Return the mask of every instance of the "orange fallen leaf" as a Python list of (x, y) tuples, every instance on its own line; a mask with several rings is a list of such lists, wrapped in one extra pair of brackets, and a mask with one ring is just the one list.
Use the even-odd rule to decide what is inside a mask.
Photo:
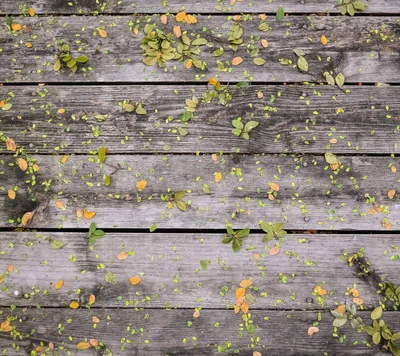
[(0, 103), (0, 108), (2, 108), (5, 104), (5, 100), (1, 100)]
[(248, 279), (246, 280), (242, 280), (240, 283), (240, 287), (247, 289), (248, 288), (252, 285), (253, 282), (252, 279)]
[(234, 307), (234, 312), (235, 314), (239, 313), (240, 309), (241, 309), (240, 305), (241, 303), (238, 304), (238, 302)]
[(28, 167), (28, 164), (26, 160), (22, 158), (18, 158), (18, 164), (19, 168), (23, 171), (26, 171)]
[(245, 293), (246, 293), (246, 289), (242, 287), (240, 288), (238, 288), (235, 293), (237, 299), (240, 298), (244, 297)]
[(95, 339), (90, 339), (89, 341), (90, 345), (94, 346), (92, 347), (97, 347), (99, 345), (99, 341)]
[(140, 283), (141, 282), (141, 278), (136, 276), (132, 276), (134, 277), (129, 278), (129, 282), (133, 285), (136, 285)]
[(260, 258), (260, 255), (257, 253), (254, 254), (254, 259), (257, 260)]
[(363, 300), (360, 298), (353, 298), (353, 302), (357, 305), (361, 305), (363, 304)]
[(97, 323), (101, 322), (100, 321), (100, 319), (98, 317), (94, 316), (92, 318), (92, 322)]
[(222, 173), (220, 172), (215, 172), (214, 174), (215, 182), (219, 183), (222, 179)]
[(64, 204), (62, 200), (57, 200), (56, 202), (56, 206), (60, 209), (65, 210), (65, 208)]
[(66, 113), (65, 112), (65, 109), (63, 108), (59, 108), (57, 111), (57, 113), (62, 114)]
[(242, 303), (241, 307), (241, 311), (246, 314), (247, 314), (249, 309), (249, 306), (248, 301), (247, 303), (246, 301)]
[(96, 299), (95, 295), (91, 294), (89, 297), (89, 304), (92, 305), (95, 303)]
[(233, 18), (234, 21), (240, 21), (241, 20), (241, 16), (239, 15), (234, 15)]
[(58, 280), (60, 281), (56, 282), (55, 287), (56, 290), (60, 290), (63, 286), (64, 285), (64, 281), (62, 280)]
[(319, 328), (312, 326), (314, 327), (309, 327), (308, 330), (308, 335), (310, 336), (314, 334), (315, 333), (319, 332)]
[(272, 194), (269, 194), (268, 197), (269, 200), (273, 201), (275, 198)]
[(262, 39), (261, 42), (262, 47), (267, 48), (268, 46), (268, 41), (264, 39)]
[(55, 346), (53, 342), (49, 342), (48, 346), (50, 350), (54, 350), (54, 348)]
[(397, 172), (397, 168), (395, 166), (391, 166), (391, 169), (392, 173), (396, 173)]
[(33, 8), (29, 8), (29, 14), (32, 18), (35, 14), (35, 10)]
[(10, 274), (11, 273), (14, 271), (14, 266), (11, 264), (9, 264), (7, 268), (7, 270)]
[(232, 62), (232, 65), (236, 66), (241, 64), (243, 62), (243, 58), (241, 57), (235, 57), (234, 59), (233, 57), (231, 64)]
[(84, 212), (84, 209), (82, 208), (80, 208), (78, 209), (76, 214), (78, 218), (82, 217)]
[(71, 309), (75, 309), (79, 308), (79, 303), (76, 301), (72, 301), (69, 305), (69, 306)]
[(139, 32), (138, 28), (135, 27), (133, 30), (133, 31), (136, 36)]
[(32, 43), (28, 42), (26, 42), (25, 45), (28, 49), (29, 48), (33, 47)]
[(22, 29), (22, 26), (20, 24), (14, 23), (11, 25), (12, 30), (17, 31), (18, 31)]
[(374, 213), (375, 213), (373, 209), (369, 209), (368, 211), (370, 215), (374, 215)]
[(38, 345), (35, 349), (35, 351), (39, 353), (43, 351), (43, 347), (39, 346)]
[(91, 343), (85, 342), (81, 342), (77, 344), (77, 349), (80, 350), (84, 350), (89, 349), (91, 345), (89, 344)]
[(338, 142), (336, 138), (332, 138), (328, 141), (332, 144), (336, 144)]
[(189, 24), (193, 24), (197, 23), (197, 21), (196, 17), (192, 16), (194, 15), (187, 14), (185, 17), (185, 21)]
[(189, 60), (186, 61), (186, 68), (189, 69), (192, 67), (193, 61), (189, 59)]
[(185, 19), (186, 15), (186, 12), (182, 11), (183, 12), (178, 12), (176, 16), (176, 20), (177, 22), (181, 22)]
[(321, 289), (319, 293), (320, 296), (326, 295), (327, 291), (325, 289)]
[(164, 14), (165, 15), (161, 15), (160, 19), (162, 24), (166, 25), (168, 20), (166, 15)]
[(313, 292), (317, 293), (321, 293), (319, 292), (322, 290), (321, 286), (318, 285), (313, 288)]
[(95, 212), (91, 211), (85, 211), (83, 215), (85, 219), (92, 219), (96, 214)]
[(378, 213), (382, 213), (384, 211), (384, 207), (382, 206), (374, 205), (374, 210), (378, 212)]
[(342, 304), (338, 306), (335, 310), (337, 312), (341, 314), (344, 314), (346, 311), (346, 305)]
[(196, 311), (193, 313), (193, 317), (195, 318), (199, 318), (200, 316), (200, 311)]
[(147, 181), (143, 179), (144, 180), (139, 180), (141, 181), (137, 182), (137, 189), (140, 191), (146, 187), (147, 183)]
[(124, 260), (128, 258), (129, 254), (125, 251), (124, 251), (120, 253), (119, 253), (117, 257), (118, 260)]
[(22, 226), (26, 226), (32, 218), (33, 216), (33, 212), (28, 212), (24, 214), (21, 220), (21, 222)]
[(176, 25), (175, 27), (174, 25), (173, 32), (176, 38), (180, 38), (182, 34), (181, 29), (182, 28), (178, 25)]
[(327, 37), (324, 35), (321, 36), (321, 41), (322, 45), (325, 45), (323, 46), (327, 45), (328, 41)]
[(280, 247), (279, 246), (276, 246), (272, 247), (269, 251), (269, 255), (273, 256), (277, 255), (280, 251)]
[(215, 78), (211, 77), (210, 79), (209, 77), (208, 84), (215, 86), (217, 84), (217, 80)]
[(389, 198), (389, 199), (393, 199), (396, 193), (397, 192), (393, 189), (391, 189), (387, 194)]
[(353, 288), (352, 287), (349, 291), (352, 295), (354, 297), (359, 297), (359, 291), (357, 289)]
[(102, 38), (106, 38), (108, 35), (106, 31), (100, 28), (97, 29), (99, 34)]
[(218, 156), (216, 154), (212, 154), (211, 157), (214, 162), (217, 162), (218, 160)]
[(244, 296), (237, 298), (235, 302), (235, 306), (236, 306), (240, 307), (244, 300)]
[(262, 354), (261, 353), (257, 351), (253, 351), (253, 356), (262, 356)]
[(259, 14), (258, 16), (260, 20), (265, 21), (267, 17), (266, 14)]
[(391, 230), (392, 228), (392, 226), (390, 222), (386, 220), (382, 221), (382, 226), (386, 228), (384, 229)]
[(269, 186), (273, 191), (278, 192), (280, 188), (278, 184), (274, 183), (268, 183)]
[(13, 189), (9, 189), (8, 192), (8, 197), (13, 200), (16, 198), (16, 193)]
[(36, 164), (35, 163), (32, 167), (32, 168), (34, 172), (38, 172), (40, 169), (40, 167)]
[(15, 152), (16, 150), (16, 144), (14, 140), (8, 137), (6, 139), (6, 144), (7, 150)]
[(340, 165), (339, 163), (332, 163), (334, 164), (330, 164), (330, 169), (333, 171), (335, 171), (339, 169)]
[(64, 155), (61, 159), (60, 162), (63, 164), (65, 164), (68, 159), (68, 156)]

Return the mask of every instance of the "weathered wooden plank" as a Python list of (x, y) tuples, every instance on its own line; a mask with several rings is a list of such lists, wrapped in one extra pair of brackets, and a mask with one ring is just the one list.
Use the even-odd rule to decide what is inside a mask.
[[(123, 308), (140, 307), (219, 308), (232, 307), (235, 302), (235, 291), (242, 279), (252, 278), (254, 288), (251, 292), (256, 300), (251, 308), (262, 309), (277, 309), (316, 310), (335, 308), (335, 304), (353, 300), (351, 296), (344, 295), (355, 284), (366, 309), (373, 309), (381, 297), (376, 292), (381, 279), (399, 285), (398, 267), (400, 256), (396, 248), (399, 242), (399, 235), (288, 235), (279, 241), (280, 251), (276, 256), (269, 256), (269, 251), (278, 241), (263, 243), (261, 234), (251, 234), (246, 240), (245, 249), (235, 254), (230, 246), (220, 243), (223, 234), (173, 234), (169, 233), (137, 234), (108, 233), (92, 247), (88, 244), (88, 235), (81, 233), (42, 233), (1, 233), (0, 271), (7, 271), (9, 265), (13, 266), (14, 272), (4, 274), (0, 305), (55, 307), (67, 307), (72, 300), (77, 300), (82, 306), (87, 305), (91, 293), (96, 297), (95, 307), (114, 307)], [(358, 266), (348, 266), (345, 255), (350, 256), (364, 247), (364, 259), (370, 263), (368, 275), (361, 275)], [(319, 301), (313, 293), (315, 285), (321, 285), (329, 293)], [(141, 276), (142, 280), (138, 286), (131, 286), (127, 279), (133, 276)], [(106, 282), (105, 276), (111, 272), (119, 283), (115, 285)], [(66, 245), (55, 251), (51, 246), (52, 241), (61, 241)], [(131, 253), (127, 259), (121, 261), (116, 257), (123, 251)], [(210, 261), (206, 270), (201, 269), (201, 260)], [(55, 290), (55, 285), (61, 279), (65, 285), (59, 290)]]
[[(244, 1), (237, 1), (232, 5), (230, 1), (203, 1), (193, 0), (182, 2), (178, 0), (171, 0), (164, 2), (160, 0), (150, 1), (137, 1), (133, 3), (129, 0), (109, 0), (101, 2), (97, 2), (93, 0), (77, 0), (69, 2), (52, 0), (37, 0), (34, 4), (30, 4), (34, 9), (37, 14), (86, 14), (101, 13), (108, 14), (155, 13), (178, 12), (184, 7), (188, 12), (195, 13), (207, 13), (219, 11), (241, 13), (239, 12), (252, 13), (258, 12), (265, 13), (275, 13), (279, 7), (283, 7), (286, 13), (300, 13), (321, 12), (338, 13), (339, 9), (335, 1), (328, 1), (308, 0), (303, 2), (287, 0), (281, 0), (279, 2), (266, 2), (262, 0)], [(371, 2), (364, 1), (369, 6), (365, 13), (384, 14), (392, 14), (399, 13), (398, 3), (394, 0), (375, 0)], [(16, 14), (25, 13), (28, 7), (24, 1), (20, 0), (3, 0), (0, 5), (0, 13), (12, 13)]]
[[(200, 318), (192, 318), (193, 310), (157, 310), (129, 311), (116, 309), (102, 310), (29, 309), (26, 311), (18, 308), (10, 315), (19, 318), (11, 323), (22, 335), (14, 341), (9, 334), (4, 333), (0, 339), (0, 347), (7, 350), (7, 355), (29, 355), (42, 341), (44, 351), (51, 341), (55, 347), (54, 352), (65, 356), (69, 350), (69, 355), (99, 355), (103, 354), (147, 356), (209, 355), (218, 355), (222, 353), (229, 355), (243, 354), (250, 355), (254, 351), (258, 351), (265, 355), (305, 355), (326, 353), (336, 355), (388, 355), (378, 346), (366, 346), (363, 341), (373, 344), (371, 338), (365, 333), (358, 333), (347, 324), (338, 330), (337, 337), (333, 336), (332, 315), (323, 313), (322, 319), (318, 324), (319, 332), (309, 337), (307, 333), (308, 328), (318, 321), (318, 312), (264, 311), (254, 311), (251, 316), (256, 327), (255, 334), (247, 334), (240, 316), (231, 311), (211, 310), (202, 310)], [(383, 317), (393, 330), (397, 331), (400, 327), (398, 313), (386, 312)], [(87, 339), (99, 340), (99, 350), (92, 347), (86, 351), (76, 351), (76, 345)], [(367, 311), (358, 313), (368, 325), (371, 321)], [(94, 315), (100, 319), (95, 328), (91, 319)], [(258, 344), (250, 338), (259, 337)], [(8, 310), (3, 311), (8, 314)]]
[[(199, 104), (194, 116), (186, 125), (187, 135), (183, 136), (177, 131), (177, 127), (184, 127), (185, 123), (178, 121), (185, 110), (185, 100), (195, 96), (200, 100), (207, 90), (205, 86), (177, 86), (145, 86), (138, 88), (134, 86), (54, 86), (0, 87), (0, 99), (9, 97), (13, 107), (8, 111), (2, 112), (1, 127), (4, 136), (13, 138), (28, 153), (88, 153), (106, 144), (112, 153), (136, 153), (165, 152), (165, 146), (169, 147), (169, 153), (207, 153), (222, 152), (261, 153), (297, 152), (302, 153), (323, 153), (331, 147), (337, 153), (399, 153), (398, 117), (400, 117), (400, 87), (379, 88), (367, 86), (361, 87), (347, 86), (350, 93), (346, 94), (335, 88), (323, 86), (275, 86), (255, 85), (240, 89), (233, 85), (227, 87), (232, 98), (228, 107), (218, 104), (216, 100)], [(251, 133), (249, 142), (232, 134), (232, 120), (239, 116), (245, 121), (256, 120), (261, 124)], [(127, 99), (134, 103), (140, 102), (147, 111), (146, 116), (127, 112), (118, 104)], [(338, 141), (334, 144), (328, 142), (333, 138)], [(66, 111), (62, 114), (58, 113), (59, 108)], [(263, 98), (256, 98), (261, 91)], [(98, 120), (95, 115), (102, 115)], [(340, 107), (344, 112), (338, 113)]]
[[(96, 221), (104, 228), (148, 228), (155, 223), (161, 228), (224, 228), (227, 223), (233, 223), (235, 227), (258, 228), (258, 221), (263, 220), (275, 222), (284, 220), (287, 229), (384, 230), (383, 223), (390, 221), (394, 230), (398, 230), (400, 213), (397, 199), (388, 199), (389, 190), (398, 190), (398, 173), (393, 173), (391, 166), (398, 166), (398, 159), (394, 157), (337, 157), (342, 164), (338, 172), (331, 171), (323, 156), (220, 156), (215, 162), (210, 155), (201, 156), (187, 155), (157, 156), (153, 155), (127, 156), (109, 156), (102, 169), (95, 156), (71, 156), (65, 164), (60, 163), (60, 156), (46, 156), (28, 157), (32, 162), (36, 160), (40, 169), (34, 176), (21, 172), (12, 156), (5, 156), (1, 170), (4, 178), (0, 198), (0, 222), (3, 227), (16, 226), (18, 217), (29, 211), (35, 211), (29, 228), (87, 228), (91, 221), (75, 217), (77, 210), (83, 208), (96, 212)], [(189, 204), (186, 213), (175, 208), (169, 209), (162, 197), (169, 192), (173, 193), (183, 190), (187, 191), (184, 201)], [(280, 188), (273, 201), (267, 199), (271, 182), (279, 183)], [(7, 190), (18, 185), (17, 199), (12, 200), (7, 197)], [(139, 192), (136, 185), (145, 178), (147, 186)], [(111, 174), (111, 185), (104, 187), (103, 178)], [(371, 208), (375, 205), (387, 207), (379, 213)], [(65, 210), (56, 207), (56, 199), (63, 201)], [(218, 184), (215, 180), (217, 172), (221, 173), (222, 179)], [(26, 193), (29, 186), (32, 193)]]
[[(326, 70), (344, 74), (347, 83), (370, 82), (400, 82), (398, 42), (397, 33), (398, 19), (391, 17), (342, 17), (294, 16), (285, 21), (280, 21), (272, 17), (266, 20), (272, 30), (265, 32), (258, 30), (261, 20), (256, 16), (243, 22), (244, 44), (236, 53), (228, 48), (227, 38), (233, 21), (228, 21), (225, 16), (199, 16), (197, 25), (181, 25), (183, 30), (187, 30), (190, 39), (199, 34), (213, 44), (213, 49), (202, 45), (199, 58), (208, 64), (205, 70), (186, 68), (183, 63), (168, 60), (165, 68), (144, 66), (140, 40), (144, 37), (143, 30), (146, 21), (159, 23), (159, 17), (146, 19), (142, 17), (132, 18), (109, 16), (105, 17), (65, 17), (25, 18), (21, 21), (25, 28), (17, 33), (10, 33), (4, 25), (0, 30), (0, 40), (2, 64), (0, 71), (0, 77), (2, 82), (128, 82), (132, 83), (149, 82), (184, 82), (193, 81), (204, 82), (218, 74), (223, 81), (239, 81), (246, 80), (287, 82), (324, 81), (323, 74)], [(70, 44), (72, 55), (86, 54), (90, 61), (74, 74), (67, 68), (63, 68), (59, 74), (53, 70), (57, 48), (54, 42), (63, 40)], [(293, 65), (281, 65), (279, 59), (285, 58), (297, 62), (297, 57), (293, 52), (294, 47), (303, 49), (309, 64), (308, 73), (302, 73)], [(266, 60), (266, 64), (261, 66), (255, 65), (251, 56), (254, 48), (259, 50), (258, 56)], [(176, 23), (171, 17), (168, 25), (160, 27), (170, 33)], [(96, 31), (100, 26), (108, 31), (108, 38), (101, 38)], [(243, 63), (235, 66), (231, 65), (232, 58), (240, 56), (244, 59)], [(212, 53), (221, 46), (226, 52), (220, 57), (213, 57)], [(320, 38), (324, 33), (330, 41), (326, 47), (321, 44)], [(260, 39), (266, 39), (269, 44), (267, 49), (261, 46)], [(132, 31), (133, 27), (140, 28), (137, 36)], [(26, 42), (32, 43), (31, 49), (24, 46)], [(218, 67), (217, 61), (221, 62), (225, 69)]]

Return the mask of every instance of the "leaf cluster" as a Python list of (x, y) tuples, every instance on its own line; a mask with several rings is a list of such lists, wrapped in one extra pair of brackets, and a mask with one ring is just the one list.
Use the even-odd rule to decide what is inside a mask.
[(338, 73), (335, 78), (332, 72), (324, 72), (323, 75), (329, 85), (333, 86), (336, 84), (340, 88), (344, 85), (345, 79), (344, 75), (342, 73)]
[(296, 49), (293, 50), (295, 54), (296, 54), (298, 58), (297, 62), (297, 66), (301, 72), (307, 72), (309, 67), (308, 62), (305, 57), (305, 52), (301, 49), (296, 48)]
[(340, 10), (341, 14), (344, 15), (348, 14), (353, 17), (356, 11), (356, 10), (361, 11), (365, 11), (368, 7), (363, 1), (359, 0), (343, 0), (341, 1)]
[(147, 114), (147, 111), (145, 110), (140, 102), (139, 103), (131, 104), (128, 100), (124, 100), (122, 104), (122, 108), (127, 112), (134, 112), (139, 115), (143, 115)]
[(250, 136), (249, 135), (251, 130), (255, 128), (259, 125), (259, 122), (255, 121), (250, 121), (245, 124), (241, 121), (241, 117), (237, 117), (239, 118), (232, 120), (232, 124), (234, 128), (232, 129), (232, 133), (236, 136), (240, 137), (246, 140), (249, 140)]
[(238, 252), (243, 246), (244, 238), (246, 238), (249, 234), (251, 229), (247, 228), (243, 229), (234, 231), (232, 228), (228, 226), (227, 229), (227, 234), (225, 234), (223, 239), (220, 241), (224, 244), (228, 244), (232, 243), (232, 248), (234, 252)]
[(232, 100), (232, 96), (227, 86), (221, 86), (219, 82), (218, 81), (216, 86), (210, 89), (207, 89), (205, 93), (202, 96), (202, 102), (205, 103), (209, 103), (213, 101), (218, 99), (218, 104), (225, 106), (228, 106), (229, 104)]
[(243, 44), (243, 37), (242, 39), (243, 34), (243, 30), (242, 25), (238, 22), (234, 22), (234, 24), (230, 27), (228, 39), (229, 46), (233, 51), (237, 51), (239, 47), (239, 46)]
[(85, 64), (89, 59), (86, 55), (81, 55), (75, 58), (71, 56), (69, 44), (62, 44), (58, 49), (59, 53), (56, 56), (56, 60), (54, 64), (54, 71), (58, 72), (59, 71), (60, 71), (63, 66), (68, 68), (74, 73), (77, 71), (78, 67), (78, 63)]
[(336, 318), (333, 321), (333, 326), (338, 327), (340, 327), (346, 324), (349, 319), (350, 323), (353, 329), (362, 330), (363, 326), (364, 328), (363, 320), (359, 317), (356, 316), (357, 312), (356, 305), (351, 303), (346, 302), (346, 310), (343, 314), (335, 310), (331, 310), (331, 314)]
[(200, 51), (200, 46), (206, 45), (208, 41), (204, 38), (199, 37), (191, 41), (187, 35), (183, 34), (181, 37), (181, 42), (177, 44), (176, 50), (175, 59), (182, 61), (184, 61), (186, 68), (190, 68), (192, 64), (199, 69), (205, 69), (206, 63), (199, 59)]
[(89, 243), (92, 245), (94, 245), (97, 240), (100, 239), (105, 236), (105, 232), (103, 230), (97, 229), (96, 223), (94, 222), (93, 221), (90, 225), (89, 230)]
[(166, 201), (167, 203), (167, 207), (169, 208), (173, 208), (174, 204), (174, 202), (178, 209), (182, 211), (186, 211), (187, 209), (187, 204), (182, 200), (185, 196), (185, 191), (179, 191), (172, 194), (168, 194), (164, 196), (161, 197), (161, 199)]
[(384, 293), (386, 297), (390, 300), (395, 303), (395, 308), (397, 309), (400, 305), (400, 285), (396, 286), (391, 282), (390, 282), (385, 285)]
[(267, 242), (273, 239), (274, 238), (280, 238), (284, 237), (287, 233), (283, 228), (283, 223), (281, 222), (275, 224), (264, 222), (260, 222), (260, 227), (266, 234), (263, 238), (262, 242)]

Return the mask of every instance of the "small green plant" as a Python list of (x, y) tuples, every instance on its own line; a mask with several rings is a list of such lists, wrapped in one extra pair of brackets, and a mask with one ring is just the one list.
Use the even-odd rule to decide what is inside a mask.
[(228, 39), (229, 46), (233, 51), (237, 51), (239, 47), (239, 46), (243, 44), (243, 37), (242, 39), (243, 34), (243, 30), (242, 26), (239, 22), (235, 21), (233, 25), (230, 27)]
[(59, 53), (56, 56), (56, 60), (54, 64), (54, 71), (60, 71), (63, 65), (67, 67), (74, 73), (77, 71), (78, 67), (78, 63), (85, 64), (89, 59), (86, 55), (81, 55), (75, 58), (72, 57), (70, 52), (70, 48), (68, 44), (65, 44), (61, 43), (61, 45), (58, 49)]
[(242, 121), (241, 122), (241, 117), (237, 117), (239, 118), (232, 120), (232, 124), (234, 128), (232, 129), (232, 133), (236, 136), (240, 137), (246, 140), (249, 140), (250, 136), (249, 135), (251, 130), (255, 128), (259, 125), (259, 122), (255, 121), (250, 121), (248, 122), (244, 125)]
[(196, 68), (204, 70), (206, 66), (206, 62), (204, 62), (199, 58), (200, 52), (200, 46), (206, 45), (208, 41), (204, 38), (199, 37), (192, 40), (186, 35), (184, 33), (181, 37), (181, 42), (177, 45), (176, 49), (176, 53), (174, 59), (185, 62), (183, 63), (188, 70), (193, 64)]
[(363, 321), (361, 318), (356, 316), (357, 312), (356, 305), (351, 303), (346, 302), (345, 307), (345, 311), (342, 313), (337, 310), (331, 310), (331, 314), (336, 318), (333, 321), (333, 326), (338, 327), (340, 327), (346, 324), (349, 319), (350, 323), (353, 328), (358, 330), (360, 331), (362, 330), (364, 326)]
[(175, 203), (178, 209), (182, 211), (186, 211), (187, 209), (187, 204), (182, 200), (185, 196), (185, 191), (179, 191), (172, 194), (161, 195), (161, 199), (167, 202), (167, 208), (169, 208), (169, 209), (173, 208), (174, 204)]
[(140, 102), (133, 104), (130, 103), (129, 100), (124, 100), (124, 101), (119, 103), (120, 106), (127, 112), (134, 112), (139, 115), (143, 115), (147, 114), (147, 111), (145, 110)]
[(89, 243), (92, 245), (94, 245), (97, 240), (100, 239), (105, 236), (105, 232), (103, 230), (97, 229), (96, 223), (94, 222), (93, 221), (90, 225), (89, 230)]
[(274, 238), (279, 238), (284, 237), (287, 233), (283, 228), (283, 224), (282, 222), (274, 224), (265, 222), (260, 222), (260, 227), (266, 234), (262, 240), (263, 242), (267, 242), (273, 239)]
[(386, 297), (390, 300), (395, 303), (394, 308), (396, 311), (400, 306), (400, 285), (399, 285), (396, 287), (391, 281), (384, 286), (384, 293)]
[(231, 227), (227, 226), (227, 234), (225, 234), (223, 239), (220, 241), (224, 244), (228, 244), (232, 243), (232, 248), (234, 252), (237, 252), (242, 248), (244, 240), (243, 239), (247, 237), (250, 233), (250, 229), (248, 228), (243, 229), (234, 231)]
[(338, 0), (341, 14), (344, 15), (348, 14), (351, 16), (355, 15), (356, 10), (361, 11), (365, 11), (368, 7), (363, 1), (359, 0)]

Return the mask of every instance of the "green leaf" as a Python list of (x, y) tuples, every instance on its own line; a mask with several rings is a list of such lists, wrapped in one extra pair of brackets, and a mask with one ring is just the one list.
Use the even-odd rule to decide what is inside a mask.
[(98, 238), (100, 238), (104, 236), (105, 234), (106, 233), (102, 230), (98, 230), (94, 231), (93, 235), (97, 237)]
[(54, 71), (59, 71), (61, 67), (61, 62), (59, 58), (55, 61), (54, 68), (53, 67)]
[(325, 159), (328, 164), (334, 164), (338, 163), (336, 156), (336, 155), (330, 152), (326, 152), (325, 155)]
[(208, 260), (200, 260), (200, 264), (203, 270), (206, 270), (208, 266)]
[(178, 201), (178, 200), (182, 200), (185, 196), (185, 191), (179, 191), (174, 194), (174, 199)]
[(190, 46), (191, 42), (188, 36), (184, 34), (181, 36), (181, 38), (182, 42), (187, 45)]
[(178, 127), (178, 131), (181, 136), (186, 136), (188, 133), (187, 129), (182, 127)]
[(285, 15), (284, 9), (281, 7), (279, 7), (276, 14), (276, 18), (279, 20), (283, 19)]
[(242, 247), (243, 243), (243, 240), (239, 239), (233, 239), (232, 246), (232, 248), (234, 252), (238, 252)]
[(255, 302), (255, 299), (253, 295), (248, 292), (246, 292), (246, 300), (251, 304)]
[(157, 225), (155, 223), (151, 225), (150, 228), (150, 232), (154, 232), (157, 228)]
[(238, 238), (244, 238), (248, 236), (250, 232), (250, 229), (248, 228), (244, 228), (246, 229), (239, 230), (235, 232), (235, 236)]
[(355, 8), (354, 8), (353, 4), (347, 4), (347, 12), (348, 12), (350, 16), (354, 16), (355, 12)]
[(67, 66), (72, 69), (76, 64), (76, 60), (75, 59), (71, 59), (67, 62)]
[(262, 242), (266, 243), (267, 242), (273, 239), (274, 235), (272, 231), (268, 233), (263, 237)]
[(201, 46), (207, 44), (208, 41), (204, 38), (198, 38), (194, 40), (191, 44), (193, 46)]
[(263, 58), (259, 57), (257, 57), (253, 59), (253, 61), (256, 65), (260, 66), (265, 64), (266, 62)]
[(240, 135), (242, 132), (242, 130), (237, 128), (233, 129), (232, 128), (232, 133), (236, 136), (240, 136)]
[(144, 115), (148, 112), (140, 105), (142, 104), (139, 104), (136, 109), (136, 114), (140, 115)]
[(255, 333), (255, 328), (253, 322), (252, 324), (246, 323), (246, 329), (248, 333), (248, 334), (252, 334)]
[(332, 310), (330, 311), (332, 315), (336, 318), (344, 318), (344, 315), (346, 314), (342, 314), (340, 313), (335, 310)]
[(193, 112), (187, 111), (180, 117), (180, 120), (185, 122), (189, 120), (193, 117)]
[(378, 306), (378, 307), (374, 309), (371, 313), (371, 318), (372, 320), (376, 320), (380, 318), (382, 316), (383, 310), (381, 306)]
[(259, 223), (260, 227), (264, 232), (269, 233), (273, 233), (273, 225), (270, 223), (264, 222)]
[(255, 121), (251, 121), (247, 122), (244, 128), (244, 130), (248, 132), (254, 128), (256, 128), (259, 124), (259, 122)]
[(248, 133), (247, 132), (243, 132), (241, 136), (243, 139), (248, 140), (250, 139), (250, 137)]
[(335, 84), (335, 80), (333, 76), (328, 72), (326, 72), (325, 71), (324, 76), (326, 80), (329, 85), (334, 86)]
[(358, 1), (353, 2), (353, 5), (355, 9), (362, 11), (367, 9), (367, 5), (365, 5), (362, 1), (356, 0)]
[(87, 56), (83, 55), (80, 55), (82, 56), (79, 56), (76, 58), (76, 62), (82, 63), (86, 63), (89, 59)]
[(224, 54), (224, 50), (221, 46), (220, 48), (215, 50), (212, 54), (214, 57), (219, 57), (223, 55)]
[(308, 71), (308, 63), (306, 59), (304, 58), (306, 57), (301, 56), (298, 58), (297, 65), (301, 71), (306, 72)]
[(11, 27), (13, 23), (13, 18), (11, 16), (7, 16), (6, 14), (6, 23), (9, 28), (11, 28)]
[(369, 326), (365, 326), (367, 327), (364, 327), (364, 332), (365, 330), (368, 334), (368, 335), (372, 336), (376, 331), (373, 327)]
[(11, 109), (12, 105), (11, 103), (6, 103), (6, 105), (5, 103), (1, 109), (4, 111), (7, 111)]
[(61, 249), (64, 245), (64, 243), (60, 240), (53, 240), (51, 243), (52, 248), (55, 249)]
[(235, 85), (239, 88), (246, 88), (250, 86), (250, 82), (246, 81), (243, 81), (239, 82)]
[(391, 341), (394, 341), (392, 342), (396, 341), (400, 339), (400, 332), (396, 332), (398, 333), (394, 333), (391, 338)]
[(108, 283), (113, 284), (117, 284), (117, 280), (114, 274), (110, 271), (106, 273), (105, 277), (105, 281)]
[(226, 237), (224, 238), (220, 241), (224, 244), (228, 244), (232, 242), (233, 238), (231, 237)]
[(335, 318), (333, 322), (333, 326), (338, 327), (340, 327), (346, 324), (347, 320), (347, 316), (343, 317), (345, 318)]
[(106, 147), (102, 146), (103, 147), (100, 147), (98, 154), (98, 159), (103, 163), (105, 161), (106, 157), (107, 151)]
[(109, 186), (111, 183), (111, 175), (107, 175), (104, 180), (104, 184), (105, 186)]
[(186, 211), (186, 204), (182, 201), (176, 201), (176, 204), (178, 208), (182, 211)]
[(305, 56), (305, 52), (301, 49), (299, 48), (295, 48), (293, 51), (298, 57), (303, 56)]
[(152, 57), (148, 56), (143, 59), (144, 64), (149, 65), (147, 66), (152, 66), (156, 64), (157, 62), (157, 57)]
[(242, 129), (243, 129), (244, 125), (241, 121), (240, 119), (234, 119), (233, 121), (232, 119), (232, 124), (235, 128)]
[(372, 335), (372, 339), (374, 343), (375, 345), (376, 343), (376, 345), (380, 343), (381, 339), (381, 335), (379, 331), (377, 332), (376, 332)]
[(336, 77), (335, 79), (336, 83), (339, 87), (342, 87), (344, 85), (345, 79), (344, 75), (341, 73), (339, 73)]
[(233, 227), (227, 226), (227, 231), (229, 235), (234, 235), (235, 233), (233, 229), (231, 228)]
[(95, 222), (92, 222), (89, 227), (89, 233), (92, 234), (96, 231), (97, 227)]
[(128, 112), (133, 112), (135, 109), (133, 105), (128, 103), (124, 103), (126, 104), (122, 104), (124, 105), (122, 106), (125, 111)]

